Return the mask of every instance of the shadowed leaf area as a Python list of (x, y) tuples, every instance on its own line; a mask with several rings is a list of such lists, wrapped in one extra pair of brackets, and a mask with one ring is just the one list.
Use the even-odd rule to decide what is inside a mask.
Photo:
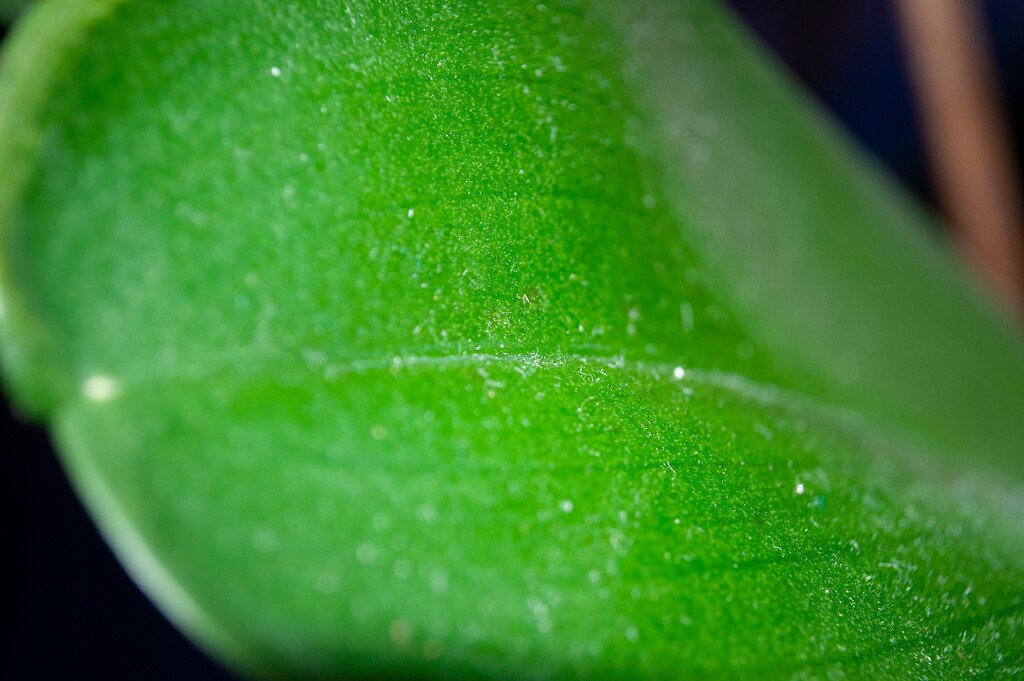
[(710, 2), (373, 3), (90, 2), (73, 19), (61, 0), (33, 9), (7, 49), (0, 84), (0, 160), (8, 163), (0, 198), (3, 357), (9, 390), (22, 407), (49, 420), (77, 489), (130, 572), (178, 625), (221, 660), (256, 677), (549, 678), (1014, 678), (1024, 670), (1024, 353), (1019, 339), (925, 235), (927, 219), (814, 110), (723, 12)]

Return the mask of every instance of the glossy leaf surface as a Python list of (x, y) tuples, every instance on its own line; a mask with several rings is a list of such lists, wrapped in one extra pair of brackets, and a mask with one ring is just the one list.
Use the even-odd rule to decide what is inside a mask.
[(722, 12), (707, 2), (427, 3), (197, 3), (136, 1), (46, 4), (31, 15), (5, 57), (0, 113), (4, 368), (15, 399), (51, 421), (70, 471), (101, 527), (135, 576), (183, 629), (234, 665), (263, 675), (405, 674), (428, 676), (721, 678), (1014, 676), (1024, 663), (1020, 630), (1024, 613), (1024, 355), (1019, 338), (976, 296), (924, 232), (925, 219), (818, 117)]

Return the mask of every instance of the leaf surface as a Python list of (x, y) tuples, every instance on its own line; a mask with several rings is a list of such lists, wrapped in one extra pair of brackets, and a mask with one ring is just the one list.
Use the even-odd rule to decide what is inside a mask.
[(413, 4), (255, 3), (243, 12), (226, 2), (96, 2), (75, 5), (57, 0), (34, 11), (7, 51), (0, 83), (0, 159), (8, 161), (1, 201), (4, 370), (16, 400), (49, 419), (79, 491), (133, 575), (180, 626), (227, 662), (258, 675), (403, 674), (432, 677), (862, 678), (1012, 677), (1021, 670), (1024, 578), (1024, 356), (1018, 336), (979, 298), (925, 232), (927, 220), (810, 107), (721, 10), (706, 2)]

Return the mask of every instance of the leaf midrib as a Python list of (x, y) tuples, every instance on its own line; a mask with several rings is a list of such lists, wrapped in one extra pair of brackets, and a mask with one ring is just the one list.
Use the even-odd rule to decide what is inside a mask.
[[(688, 366), (684, 363), (627, 359), (622, 355), (603, 356), (574, 353), (547, 355), (539, 353), (491, 353), (473, 352), (457, 354), (407, 354), (329, 362), (317, 367), (268, 359), (242, 367), (230, 360), (207, 365), (200, 371), (183, 374), (179, 372), (123, 377), (110, 375), (119, 387), (117, 398), (135, 391), (156, 389), (162, 385), (186, 382), (197, 384), (226, 377), (225, 384), (245, 385), (272, 379), (284, 385), (314, 387), (320, 383), (330, 385), (348, 376), (388, 371), (393, 372), (421, 367), (442, 371), (449, 369), (484, 368), (491, 364), (504, 364), (526, 378), (537, 371), (576, 365), (600, 371), (609, 369), (689, 387), (722, 390), (755, 404), (774, 408), (825, 425), (834, 431), (861, 438), (871, 438), (886, 442), (905, 451), (934, 451), (939, 445), (910, 430), (871, 419), (849, 407), (766, 381), (759, 381), (738, 373)], [(85, 383), (98, 374), (78, 371), (82, 382), (78, 391), (57, 412), (89, 402), (84, 390)], [(674, 375), (680, 369), (684, 373), (681, 379)]]

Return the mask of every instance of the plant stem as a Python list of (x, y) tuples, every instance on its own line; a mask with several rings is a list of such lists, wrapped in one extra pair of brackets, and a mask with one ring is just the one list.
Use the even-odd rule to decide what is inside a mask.
[(1017, 316), (1024, 312), (1024, 247), (1019, 179), (1011, 152), (1010, 136), (997, 91), (991, 54), (975, 4), (964, 0), (897, 0), (907, 49), (911, 78), (917, 91), (919, 108), (940, 198), (955, 229), (960, 248), (969, 263), (996, 294)]

